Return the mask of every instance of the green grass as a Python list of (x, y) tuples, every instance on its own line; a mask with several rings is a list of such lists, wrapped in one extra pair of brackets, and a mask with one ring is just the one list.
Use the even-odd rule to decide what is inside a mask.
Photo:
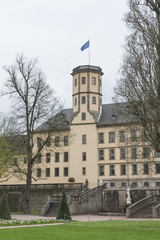
[(69, 222), (62, 225), (52, 226), (32, 227), (22, 228), (4, 229), (0, 229), (0, 240), (59, 240), (116, 240), (160, 240), (160, 222), (156, 221), (117, 221), (109, 220), (111, 221), (95, 222)]

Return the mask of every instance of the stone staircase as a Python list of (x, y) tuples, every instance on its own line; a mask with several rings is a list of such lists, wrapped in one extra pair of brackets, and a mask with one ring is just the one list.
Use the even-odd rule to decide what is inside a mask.
[(45, 215), (45, 216), (50, 217), (56, 217), (57, 215), (60, 204), (60, 202), (52, 202), (51, 201), (50, 206), (46, 214)]
[(131, 218), (156, 218), (160, 217), (159, 211), (160, 203), (160, 195), (152, 195), (150, 196), (145, 198), (137, 202), (126, 209), (126, 217)]

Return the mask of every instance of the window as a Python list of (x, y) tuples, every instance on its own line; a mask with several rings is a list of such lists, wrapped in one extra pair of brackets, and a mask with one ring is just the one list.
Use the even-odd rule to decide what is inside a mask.
[(115, 158), (115, 150), (113, 149), (109, 149), (109, 158), (110, 160), (114, 160)]
[(86, 113), (82, 113), (82, 120), (86, 120)]
[(86, 168), (84, 166), (82, 169), (82, 175), (86, 175)]
[(60, 142), (60, 137), (58, 136), (56, 137), (55, 138), (55, 146), (59, 146)]
[(77, 98), (75, 98), (75, 107), (77, 104)]
[(82, 144), (86, 144), (86, 135), (82, 135)]
[(92, 77), (92, 85), (96, 85), (96, 78), (94, 77)]
[(37, 158), (37, 163), (41, 163), (42, 155), (40, 153), (39, 156)]
[(132, 186), (134, 187), (137, 187), (137, 182), (132, 182)]
[(84, 96), (82, 96), (82, 104), (85, 104), (86, 102), (86, 97)]
[(55, 177), (59, 177), (59, 168), (55, 168)]
[(132, 164), (132, 175), (137, 175), (137, 164)]
[(50, 177), (50, 168), (46, 168), (46, 177)]
[(14, 159), (13, 166), (17, 166), (17, 160), (19, 159), (15, 158)]
[(99, 79), (99, 85), (101, 88), (102, 83), (101, 79)]
[(64, 146), (68, 146), (69, 145), (68, 142), (68, 136), (64, 136)]
[(46, 143), (46, 147), (50, 147), (51, 145), (51, 141), (50, 137), (48, 137)]
[(37, 168), (37, 177), (41, 177), (41, 168)]
[(115, 141), (115, 132), (109, 132), (109, 143), (114, 143)]
[(115, 174), (115, 166), (114, 165), (110, 165), (110, 176), (116, 175)]
[(132, 130), (131, 133), (131, 141), (136, 141), (137, 139), (137, 131), (136, 130)]
[(126, 165), (121, 165), (121, 175), (126, 175)]
[(144, 187), (149, 187), (149, 182), (144, 182)]
[(156, 151), (155, 150), (155, 155), (154, 153), (155, 158), (160, 158), (160, 152)]
[(149, 174), (149, 167), (147, 163), (143, 164), (143, 174)]
[(86, 152), (83, 152), (82, 155), (82, 161), (86, 161)]
[(82, 77), (82, 84), (85, 84), (86, 82), (86, 78), (84, 77)]
[(104, 160), (104, 150), (99, 150), (99, 160)]
[(104, 143), (104, 132), (103, 134), (102, 132), (98, 134), (98, 142), (101, 143), (99, 144)]
[(113, 182), (111, 182), (110, 185), (110, 187), (115, 187), (115, 183)]
[(55, 155), (55, 162), (59, 162), (59, 152), (56, 152)]
[(64, 162), (68, 162), (68, 152), (64, 152)]
[(120, 142), (125, 142), (125, 131), (120, 131)]
[(155, 172), (156, 174), (160, 174), (160, 163), (156, 163), (155, 166)]
[(39, 148), (41, 146), (42, 142), (42, 138), (37, 138), (37, 147)]
[(46, 153), (46, 163), (49, 163), (51, 159), (50, 153)]
[(136, 159), (137, 157), (137, 149), (136, 148), (132, 148), (131, 151), (131, 157), (132, 159)]
[(160, 182), (156, 182), (156, 187), (160, 187)]
[(120, 159), (126, 159), (126, 149), (125, 148), (121, 148), (120, 151)]
[(25, 156), (24, 158), (24, 164), (28, 163), (27, 162), (27, 158)]
[(99, 176), (104, 176), (104, 166), (99, 166)]
[(143, 147), (143, 158), (148, 158), (149, 156), (149, 148), (147, 147)]
[(126, 182), (122, 182), (121, 185), (121, 187), (126, 187)]
[(96, 97), (93, 96), (92, 99), (92, 104), (96, 104)]
[(75, 86), (77, 86), (77, 79), (75, 79)]
[(68, 167), (64, 167), (64, 177), (68, 176)]

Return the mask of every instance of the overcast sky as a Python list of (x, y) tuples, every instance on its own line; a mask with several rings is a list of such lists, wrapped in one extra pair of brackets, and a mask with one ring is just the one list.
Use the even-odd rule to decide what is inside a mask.
[[(89, 63), (88, 56), (88, 49), (82, 52), (80, 50), (81, 46), (90, 38), (90, 64), (100, 66), (104, 72), (103, 79), (103, 104), (112, 102), (113, 92), (113, 88), (118, 77), (118, 71), (122, 62), (122, 56), (124, 40), (128, 32), (122, 19), (127, 9), (127, 0), (36, 0), (0, 0), (0, 87), (2, 88), (4, 82), (7, 76), (2, 67), (5, 65), (9, 65), (13, 64), (15, 58), (18, 53), (22, 53), (29, 58), (38, 58), (40, 66), (46, 77), (47, 82), (51, 88), (55, 89), (56, 93), (64, 103), (65, 108), (72, 108), (72, 77), (70, 74), (74, 68), (80, 65), (85, 65)], [(6, 97), (0, 100), (0, 112), (5, 112), (9, 111), (9, 101)]]

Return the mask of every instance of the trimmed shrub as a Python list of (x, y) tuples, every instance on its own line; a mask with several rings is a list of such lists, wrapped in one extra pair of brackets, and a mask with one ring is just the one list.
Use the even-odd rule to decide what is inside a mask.
[(57, 216), (57, 219), (71, 220), (71, 218), (69, 208), (67, 202), (66, 194), (64, 193), (63, 193), (60, 205)]
[(71, 176), (68, 180), (68, 182), (70, 182), (74, 183), (75, 181), (76, 180), (72, 177)]
[(0, 218), (3, 219), (11, 219), (10, 211), (9, 208), (7, 198), (5, 192), (2, 197), (2, 199), (0, 205)]

